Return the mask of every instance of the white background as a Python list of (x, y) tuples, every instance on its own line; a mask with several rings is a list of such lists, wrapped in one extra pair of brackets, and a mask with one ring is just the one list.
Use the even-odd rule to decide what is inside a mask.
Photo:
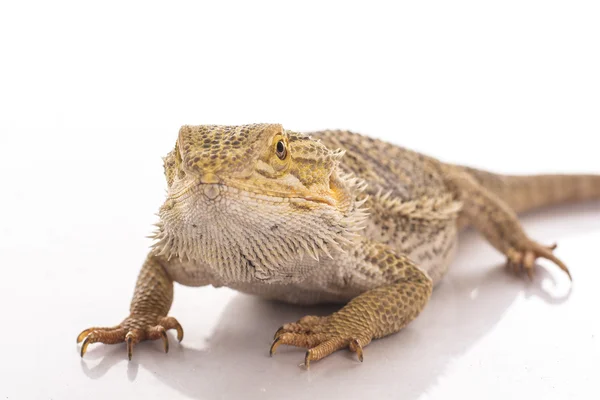
[(0, 399), (239, 398), (304, 398), (503, 399), (508, 398), (599, 399), (600, 353), (599, 286), (600, 202), (560, 207), (525, 216), (527, 232), (544, 243), (559, 242), (557, 253), (572, 268), (573, 286), (552, 265), (543, 262), (533, 283), (510, 275), (502, 268), (503, 258), (471, 231), (463, 235), (458, 258), (422, 316), (401, 333), (368, 345), (363, 365), (345, 350), (313, 365), (310, 371), (299, 368), (304, 352), (283, 347), (272, 360), (266, 353), (273, 333), (281, 324), (308, 314), (332, 312), (331, 308), (306, 309), (269, 303), (225, 289), (177, 287), (172, 312), (184, 326), (187, 336), (180, 346), (171, 334), (171, 353), (163, 354), (159, 343), (142, 343), (135, 349), (133, 361), (127, 362), (124, 345), (93, 345), (81, 361), (74, 337), (87, 326), (116, 324), (126, 315), (135, 279), (150, 242), (146, 239), (165, 191), (161, 157), (172, 148), (180, 124), (276, 122), (297, 131), (330, 128), (351, 129), (442, 158), (502, 172), (600, 172), (598, 139), (600, 134), (600, 9), (597, 1), (496, 1), (388, 2), (257, 2), (205, 4), (197, 2), (3, 2), (0, 6), (0, 256), (0, 344)]

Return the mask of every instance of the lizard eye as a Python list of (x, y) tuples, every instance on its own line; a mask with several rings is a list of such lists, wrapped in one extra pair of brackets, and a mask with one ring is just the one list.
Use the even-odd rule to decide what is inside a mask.
[(276, 149), (276, 153), (278, 157), (282, 160), (283, 160), (286, 158), (287, 154), (287, 150), (284, 142), (282, 141), (284, 140), (281, 140), (277, 142)]

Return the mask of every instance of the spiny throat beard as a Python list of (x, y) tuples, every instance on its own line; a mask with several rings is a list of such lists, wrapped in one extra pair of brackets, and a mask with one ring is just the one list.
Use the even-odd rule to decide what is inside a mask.
[[(343, 213), (334, 207), (301, 199), (277, 198), (250, 193), (225, 186), (202, 185), (190, 190), (175, 200), (169, 198), (159, 213), (160, 221), (156, 226), (154, 250), (157, 254), (170, 258), (177, 257), (186, 262), (195, 261), (208, 265), (212, 273), (219, 277), (223, 284), (238, 282), (262, 281), (272, 282), (306, 275), (306, 269), (315, 266), (321, 257), (333, 258), (336, 253), (343, 252), (350, 247), (357, 236), (357, 232), (363, 229), (367, 213), (361, 206), (365, 201), (353, 201)], [(364, 183), (351, 177), (344, 177), (345, 183), (357, 194), (364, 189)], [(204, 195), (207, 190), (210, 196)]]

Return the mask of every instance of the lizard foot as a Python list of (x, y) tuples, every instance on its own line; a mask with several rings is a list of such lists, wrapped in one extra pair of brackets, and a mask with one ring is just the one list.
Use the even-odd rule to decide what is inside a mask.
[(134, 345), (144, 340), (153, 340), (162, 339), (165, 352), (169, 351), (169, 343), (166, 331), (170, 329), (177, 329), (177, 337), (180, 342), (183, 338), (183, 329), (177, 320), (172, 317), (164, 317), (131, 315), (120, 324), (113, 327), (95, 327), (89, 328), (81, 332), (77, 338), (77, 344), (82, 342), (81, 351), (81, 358), (86, 353), (88, 345), (94, 343), (98, 342), (106, 344), (113, 344), (126, 342), (128, 357), (131, 360)]
[(317, 361), (340, 349), (347, 347), (358, 355), (358, 360), (363, 361), (363, 347), (370, 343), (373, 335), (363, 326), (357, 326), (337, 313), (327, 317), (311, 316), (304, 317), (294, 323), (288, 323), (279, 328), (275, 334), (270, 350), (270, 355), (274, 355), (278, 346), (282, 344), (307, 348), (304, 365), (308, 369), (311, 361)]
[(568, 269), (564, 263), (553, 254), (553, 250), (558, 246), (555, 244), (551, 246), (544, 246), (536, 242), (530, 240), (517, 248), (510, 248), (507, 252), (507, 266), (512, 267), (516, 274), (524, 270), (530, 278), (533, 278), (533, 272), (536, 259), (541, 257), (549, 260), (553, 262), (568, 275), (569, 279), (572, 280), (572, 277)]

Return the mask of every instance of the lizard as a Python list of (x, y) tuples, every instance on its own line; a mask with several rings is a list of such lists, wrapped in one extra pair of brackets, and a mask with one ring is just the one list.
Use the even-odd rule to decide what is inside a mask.
[(165, 202), (159, 209), (153, 245), (139, 273), (128, 316), (117, 326), (87, 328), (77, 336), (82, 358), (91, 343), (126, 343), (128, 358), (132, 359), (133, 347), (142, 340), (162, 340), (166, 353), (169, 347), (167, 331), (175, 328), (179, 342), (183, 339), (183, 327), (169, 312), (173, 300), (174, 282), (188, 286), (223, 286), (262, 297), (295, 304), (341, 303), (341, 309), (328, 316), (310, 315), (282, 325), (275, 333), (270, 352), (271, 356), (281, 344), (305, 348), (304, 366), (347, 347), (363, 362), (363, 348), (373, 340), (398, 332), (420, 314), (452, 261), (460, 232), (470, 226), (481, 232), (488, 242), (507, 257), (507, 265), (518, 274), (532, 276), (538, 257), (550, 260), (571, 278), (568, 268), (553, 252), (557, 245), (544, 246), (528, 236), (518, 220), (517, 213), (555, 204), (600, 199), (600, 175), (502, 175), (442, 161), (399, 146), (350, 131), (332, 130), (304, 133), (284, 129), (280, 124), (229, 125), (186, 125), (180, 128), (174, 149), (163, 159), (168, 190)]

